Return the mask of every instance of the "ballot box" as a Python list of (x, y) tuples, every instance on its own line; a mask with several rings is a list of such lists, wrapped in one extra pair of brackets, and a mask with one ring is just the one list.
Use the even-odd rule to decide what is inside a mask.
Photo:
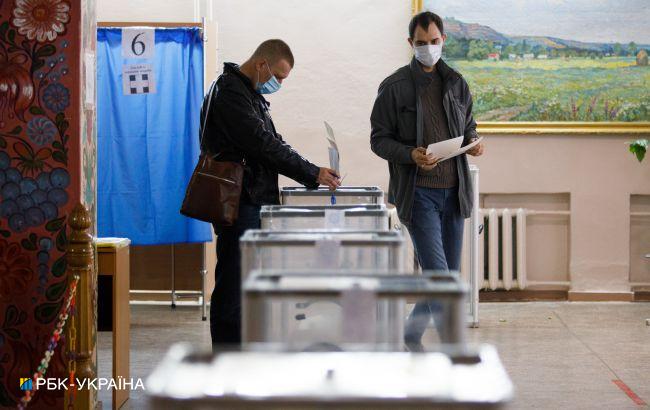
[(345, 205), (270, 205), (261, 207), (261, 229), (278, 231), (324, 229), (328, 230), (373, 231), (385, 231), (389, 229), (389, 213), (384, 204), (349, 204)]
[(327, 231), (323, 230), (305, 231), (283, 231), (249, 230), (240, 238), (242, 280), (246, 278), (249, 272), (256, 269), (266, 270), (273, 269), (343, 269), (395, 271), (403, 271), (404, 238), (399, 231)]
[(460, 350), (446, 347), (440, 350), (420, 353), (364, 351), (326, 352), (288, 352), (283, 350), (226, 352), (214, 355), (198, 351), (186, 344), (173, 345), (146, 381), (147, 404), (150, 409), (174, 409), (195, 410), (211, 408), (246, 409), (335, 409), (340, 410), (363, 409), (406, 409), (481, 408), (500, 409), (513, 397), (513, 385), (500, 360), (496, 349), (490, 345), (481, 345)]
[(427, 272), (422, 275), (405, 275), (400, 272), (363, 272), (326, 270), (304, 273), (297, 271), (256, 271), (251, 273), (243, 284), (242, 317), (243, 343), (280, 343), (293, 350), (339, 349), (346, 344), (357, 344), (393, 346), (398, 351), (403, 351), (405, 308), (407, 300), (415, 300), (435, 307), (439, 339), (452, 344), (463, 344), (465, 340), (465, 300), (466, 287), (457, 276)]
[(333, 192), (326, 187), (322, 187), (312, 190), (302, 187), (283, 187), (280, 191), (280, 197), (282, 205), (324, 205), (347, 204), (384, 204), (384, 193), (379, 187), (373, 186), (341, 186)]

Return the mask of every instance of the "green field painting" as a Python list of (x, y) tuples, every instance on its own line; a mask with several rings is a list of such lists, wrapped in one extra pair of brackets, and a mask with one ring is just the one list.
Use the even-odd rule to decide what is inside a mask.
[(647, 62), (650, 49), (650, 8), (645, 0), (425, 0), (424, 8), (442, 15), (447, 39), (443, 48), (443, 58), (467, 79), (474, 99), (473, 111), (477, 119), (483, 121), (560, 121), (617, 122), (650, 121), (650, 67)]
[(559, 59), (520, 61), (482, 61), (452, 60), (448, 62), (468, 80), (474, 100), (473, 112), (479, 120), (488, 121), (650, 121), (650, 66), (637, 66), (634, 57), (605, 57), (597, 59), (575, 57), (571, 59)]

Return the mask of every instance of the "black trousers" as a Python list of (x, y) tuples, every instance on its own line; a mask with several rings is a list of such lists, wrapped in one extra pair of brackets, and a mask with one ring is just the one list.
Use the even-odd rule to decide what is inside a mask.
[(241, 256), (239, 244), (239, 239), (247, 229), (260, 229), (260, 206), (241, 203), (240, 206), (238, 219), (233, 226), (223, 227), (214, 227), (217, 238), (217, 262), (215, 272), (215, 287), (211, 296), (210, 317), (210, 329), (213, 348), (218, 349), (236, 347), (241, 344)]

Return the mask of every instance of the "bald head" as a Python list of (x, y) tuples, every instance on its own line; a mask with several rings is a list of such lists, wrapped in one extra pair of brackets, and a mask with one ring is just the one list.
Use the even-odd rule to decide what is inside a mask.
[(290, 48), (283, 40), (277, 39), (272, 39), (262, 42), (256, 49), (251, 58), (255, 60), (260, 59), (266, 60), (270, 65), (274, 65), (281, 60), (285, 60), (292, 69), (294, 65), (294, 58)]
[(277, 39), (271, 39), (265, 41), (259, 45), (251, 57), (241, 65), (240, 71), (248, 77), (253, 85), (262, 84), (266, 82), (274, 76), (278, 82), (282, 83), (289, 75), (294, 65), (294, 57), (289, 47), (284, 41)]

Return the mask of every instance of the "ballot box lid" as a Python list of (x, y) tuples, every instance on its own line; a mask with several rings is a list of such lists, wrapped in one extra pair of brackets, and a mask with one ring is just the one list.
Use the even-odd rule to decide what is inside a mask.
[(268, 205), (262, 206), (260, 214), (262, 218), (273, 217), (274, 215), (292, 217), (300, 216), (313, 217), (325, 217), (325, 211), (341, 211), (347, 216), (388, 216), (388, 210), (384, 204), (343, 204), (341, 205)]
[(248, 295), (259, 294), (270, 295), (280, 295), (284, 297), (300, 296), (329, 297), (337, 297), (349, 292), (370, 292), (379, 297), (406, 297), (425, 298), (430, 297), (463, 298), (467, 292), (467, 286), (459, 279), (459, 275), (433, 271), (426, 271), (421, 274), (406, 274), (397, 271), (391, 272), (383, 272), (356, 270), (319, 270), (253, 270), (243, 284), (243, 292)]
[(334, 231), (330, 230), (288, 231), (281, 231), (263, 230), (248, 230), (240, 239), (240, 244), (245, 246), (247, 244), (258, 244), (283, 246), (292, 245), (312, 245), (319, 242), (332, 241), (338, 242), (344, 246), (375, 245), (381, 246), (390, 245), (396, 245), (401, 246), (404, 242), (403, 234), (399, 231)]
[(333, 191), (326, 187), (320, 187), (316, 189), (308, 189), (304, 187), (283, 187), (281, 190), (281, 195), (288, 196), (335, 196), (357, 196), (361, 195), (366, 196), (380, 197), (383, 196), (383, 192), (379, 186), (342, 186)]

